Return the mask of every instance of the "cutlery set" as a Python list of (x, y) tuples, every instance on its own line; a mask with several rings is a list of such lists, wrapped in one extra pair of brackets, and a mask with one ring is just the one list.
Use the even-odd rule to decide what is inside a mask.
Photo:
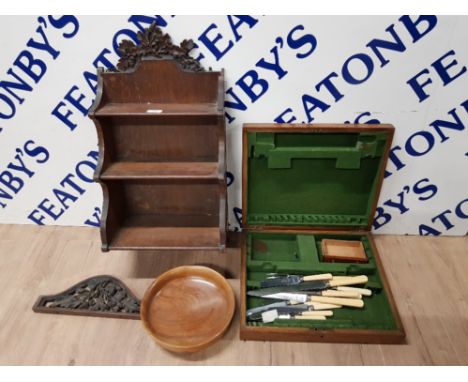
[(260, 284), (261, 288), (248, 291), (246, 295), (265, 299), (282, 300), (273, 303), (249, 309), (246, 313), (248, 320), (266, 323), (286, 319), (315, 320), (325, 320), (333, 315), (333, 310), (344, 307), (357, 308), (364, 308), (363, 296), (368, 297), (372, 295), (372, 290), (350, 285), (363, 285), (367, 283), (368, 277), (364, 275), (356, 276), (334, 276), (330, 273), (307, 276), (270, 274)]

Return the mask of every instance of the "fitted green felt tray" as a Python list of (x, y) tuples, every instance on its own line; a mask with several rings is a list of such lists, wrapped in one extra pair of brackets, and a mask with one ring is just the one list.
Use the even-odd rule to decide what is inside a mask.
[[(265, 279), (270, 272), (288, 273), (302, 275), (322, 273), (330, 273), (343, 276), (349, 275), (364, 274), (368, 276), (369, 282), (364, 287), (373, 289), (372, 297), (364, 297), (365, 306), (363, 309), (345, 308), (334, 310), (334, 316), (326, 321), (314, 321), (310, 322), (298, 320), (282, 321), (266, 324), (248, 322), (248, 325), (267, 326), (300, 327), (335, 328), (357, 328), (391, 330), (396, 330), (397, 328), (385, 291), (382, 287), (382, 281), (376, 266), (375, 257), (368, 239), (366, 235), (320, 234), (305, 234), (250, 232), (247, 235), (247, 290), (255, 289), (260, 287), (260, 281)], [(321, 242), (324, 239), (358, 240), (362, 242), (369, 262), (365, 264), (351, 263), (331, 263), (321, 262)], [(247, 296), (246, 304), (247, 309), (273, 302), (260, 298)]]
[[(244, 125), (243, 148), (243, 230), (241, 304), (241, 339), (263, 340), (398, 343), (404, 340), (404, 331), (376, 249), (369, 233), (383, 179), (383, 175), (394, 130), (391, 125), (262, 125)], [(363, 309), (347, 308), (336, 309), (333, 316), (324, 321), (290, 320), (276, 320), (271, 323), (248, 321), (245, 316), (245, 310), (276, 301), (247, 296), (247, 291), (258, 288), (269, 273), (278, 273), (303, 275), (329, 273), (339, 276), (367, 275), (369, 280), (365, 287), (373, 290), (372, 297), (363, 297), (365, 304)], [(368, 260), (367, 263), (323, 262), (322, 239), (361, 241)]]

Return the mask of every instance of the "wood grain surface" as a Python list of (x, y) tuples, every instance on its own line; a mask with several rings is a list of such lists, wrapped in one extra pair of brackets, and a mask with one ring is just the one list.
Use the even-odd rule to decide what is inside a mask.
[(141, 320), (148, 333), (153, 337), (158, 344), (167, 349), (179, 353), (192, 353), (203, 350), (208, 347), (222, 336), (228, 328), (233, 317), (235, 309), (235, 296), (232, 288), (227, 280), (217, 272), (208, 267), (190, 265), (176, 267), (159, 276), (146, 291), (141, 303)]
[(219, 341), (203, 351), (189, 355), (172, 354), (158, 346), (146, 332), (140, 321), (86, 317), (38, 314), (31, 309), (38, 295), (61, 291), (90, 276), (101, 274), (110, 274), (123, 280), (140, 299), (153, 279), (168, 269), (181, 265), (194, 264), (210, 266), (228, 278), (236, 293), (238, 307), (240, 252), (238, 248), (229, 248), (222, 254), (215, 252), (147, 252), (125, 251), (101, 253), (98, 229), (67, 227), (41, 227), (26, 225), (0, 225), (0, 364), (5, 365), (435, 365), (468, 365), (468, 255), (468, 237), (445, 237), (375, 236), (375, 241), (388, 277), (407, 335), (407, 345), (371, 345), (240, 341), (238, 309), (228, 331)]
[[(100, 158), (93, 179), (101, 185), (103, 192), (103, 203), (101, 221), (102, 250), (163, 250), (221, 250), (225, 248), (227, 223), (226, 182), (225, 124), (222, 109), (224, 102), (224, 71), (189, 72), (182, 69), (176, 59), (143, 59), (133, 70), (125, 72), (98, 72), (98, 85), (96, 99), (88, 115), (94, 121), (98, 138)], [(201, 225), (187, 226), (185, 231), (175, 230), (163, 220), (150, 231), (148, 226), (131, 225), (139, 215), (170, 215), (179, 220), (178, 228), (187, 216), (200, 215)], [(205, 228), (206, 217), (212, 217), (209, 229)], [(153, 235), (163, 235), (165, 240), (153, 239)]]

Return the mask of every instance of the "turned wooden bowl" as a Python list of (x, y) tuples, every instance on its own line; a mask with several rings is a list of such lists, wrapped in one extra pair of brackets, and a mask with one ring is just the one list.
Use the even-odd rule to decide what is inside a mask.
[(233, 291), (226, 279), (217, 272), (209, 268), (201, 266), (182, 266), (170, 270), (164, 273), (155, 280), (147, 290), (141, 302), (140, 316), (145, 328), (159, 345), (173, 352), (190, 353), (204, 349), (221, 337), (228, 327), (232, 319), (235, 308), (235, 299)]

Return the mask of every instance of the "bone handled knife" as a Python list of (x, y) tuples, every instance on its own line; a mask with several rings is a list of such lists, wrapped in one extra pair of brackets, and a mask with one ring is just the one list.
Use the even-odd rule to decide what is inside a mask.
[(325, 274), (320, 274), (303, 276), (297, 275), (287, 275), (283, 276), (275, 275), (264, 280), (259, 284), (263, 288), (279, 286), (283, 286), (296, 285), (304, 282), (313, 281), (322, 281), (331, 280), (333, 276), (330, 272)]
[[(323, 290), (337, 287), (342, 286), (347, 286), (352, 285), (363, 284), (367, 283), (368, 279), (367, 275), (362, 275), (358, 276), (350, 277), (345, 277), (338, 279), (325, 280), (311, 281), (305, 281), (299, 284), (295, 285), (283, 286), (283, 291), (290, 292), (296, 290), (306, 291), (319, 290)], [(268, 289), (267, 287), (263, 289)]]
[(289, 312), (318, 311), (318, 312), (333, 309), (340, 308), (340, 306), (331, 304), (314, 303), (312, 304), (299, 304), (289, 301), (282, 301), (257, 307), (253, 308), (247, 310), (246, 314), (247, 318), (249, 318), (269, 310), (276, 309), (280, 311)]
[(277, 293), (289, 293), (309, 291), (321, 291), (341, 286), (353, 285), (366, 283), (368, 281), (368, 277), (364, 275), (360, 276), (343, 278), (338, 280), (334, 280), (306, 281), (296, 285), (291, 285), (272, 287), (256, 289), (248, 292), (250, 295), (262, 297), (263, 295), (267, 295)]
[(330, 289), (329, 290), (317, 291), (313, 291), (307, 292), (307, 294), (312, 295), (318, 295), (332, 297), (353, 298), (361, 299), (362, 295), (355, 291), (340, 290), (336, 290)]
[[(287, 310), (290, 308), (277, 308), (273, 310), (277, 312), (278, 316), (285, 315), (295, 317), (310, 317), (310, 319), (315, 319), (315, 317), (332, 317), (334, 312), (330, 310), (316, 311), (293, 311)], [(255, 315), (254, 320), (261, 319), (264, 323), (264, 317), (267, 317), (272, 314), (272, 310), (271, 310)]]
[(282, 285), (274, 287), (268, 287), (259, 289), (261, 290), (276, 289), (280, 288), (282, 292), (290, 292), (305, 291), (322, 290), (329, 289), (341, 286), (347, 286), (351, 285), (364, 284), (368, 281), (368, 277), (365, 275), (360, 275), (362, 276), (346, 277), (336, 279), (326, 280), (304, 281), (300, 283), (293, 285)]
[(308, 316), (299, 315), (281, 314), (276, 310), (271, 310), (266, 312), (262, 313), (262, 322), (267, 323), (273, 322), (277, 319), (286, 319), (319, 320), (326, 320), (326, 316), (322, 315)]
[(308, 302), (304, 305), (306, 305), (313, 308), (312, 310), (316, 311), (327, 310), (338, 309), (342, 307), (341, 305), (330, 304), (320, 303), (316, 303)]
[(315, 303), (323, 303), (340, 305), (349, 307), (362, 308), (364, 305), (364, 301), (361, 299), (339, 298), (330, 297), (318, 296), (311, 296), (310, 298), (310, 302)]
[(260, 292), (258, 292), (262, 290), (254, 290), (246, 292), (248, 295), (270, 299), (283, 300), (299, 302), (303, 304), (312, 303), (321, 303), (344, 306), (360, 308), (364, 307), (364, 303), (362, 299), (344, 298), (335, 297), (319, 296), (310, 296), (305, 293), (283, 293), (263, 294)]
[(326, 320), (326, 317), (324, 316), (311, 316), (297, 315), (293, 316), (289, 315), (279, 315), (278, 318), (280, 319), (299, 320)]
[(333, 311), (331, 310), (325, 310), (321, 311), (303, 311), (299, 313), (298, 314), (298, 315), (310, 317), (313, 316), (322, 316), (329, 317), (333, 316)]
[(328, 290), (320, 291), (296, 291), (296, 293), (282, 292), (283, 288), (279, 287), (274, 287), (270, 288), (252, 290), (247, 292), (247, 295), (257, 297), (269, 298), (274, 299), (289, 300), (293, 302), (300, 302), (302, 303), (308, 300), (308, 296), (314, 295), (321, 296), (331, 297), (350, 298), (360, 299), (363, 297), (361, 295), (355, 292), (345, 291)]
[(363, 296), (371, 296), (372, 294), (372, 290), (363, 288), (350, 287), (346, 286), (340, 286), (336, 287), (337, 292), (338, 291), (345, 291), (354, 292), (358, 293)]
[(328, 283), (331, 287), (346, 286), (351, 285), (364, 284), (368, 282), (368, 277), (365, 275), (361, 275), (359, 276), (355, 276), (345, 277), (337, 279), (332, 278)]
[(299, 302), (303, 303), (308, 300), (308, 296), (314, 296), (312, 295), (330, 297), (349, 298), (362, 299), (361, 295), (355, 292), (343, 291), (330, 290), (318, 291), (304, 291), (286, 292), (282, 292), (281, 287), (273, 287), (275, 288), (270, 288), (247, 291), (247, 295), (257, 297), (276, 299), (287, 300), (298, 303)]
[(338, 305), (348, 307), (362, 308), (364, 306), (364, 302), (362, 299), (340, 298), (336, 297), (316, 296), (309, 296), (306, 294), (283, 294), (277, 293), (279, 294), (263, 296), (264, 298), (281, 299), (289, 300), (298, 301), (304, 304), (313, 303), (322, 303), (327, 304)]

